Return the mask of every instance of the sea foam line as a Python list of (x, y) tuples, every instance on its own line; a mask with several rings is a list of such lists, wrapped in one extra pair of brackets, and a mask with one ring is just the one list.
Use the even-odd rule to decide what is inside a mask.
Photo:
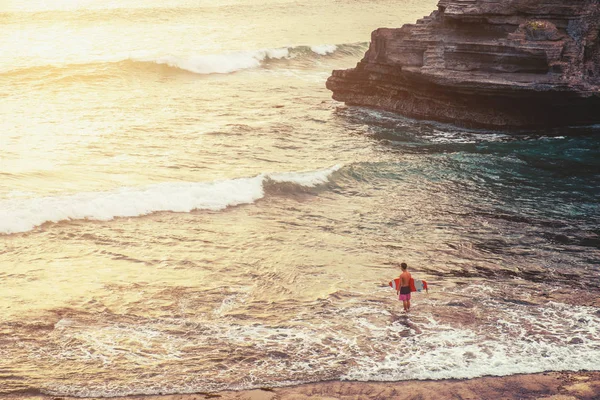
[(132, 58), (133, 61), (150, 62), (161, 64), (199, 74), (226, 74), (246, 69), (259, 68), (264, 61), (271, 59), (278, 59), (291, 58), (289, 48), (280, 48), (278, 49), (267, 49), (263, 50), (239, 52), (220, 54), (199, 55), (183, 57), (173, 56), (167, 56), (155, 58)]
[(0, 200), (0, 234), (12, 234), (30, 231), (46, 222), (55, 222), (71, 220), (91, 220), (106, 221), (121, 217), (137, 217), (160, 211), (187, 212), (194, 210), (221, 210), (231, 206), (253, 203), (265, 196), (264, 185), (265, 181), (294, 183), (306, 187), (313, 187), (327, 182), (330, 175), (342, 167), (337, 165), (329, 168), (315, 171), (263, 174), (254, 177), (208, 182), (174, 182), (154, 184), (143, 188), (125, 187), (109, 192), (86, 192), (63, 196), (28, 198), (29, 199), (10, 198)]
[(261, 49), (243, 50), (212, 54), (161, 54), (143, 50), (109, 55), (103, 55), (70, 62), (51, 63), (20, 68), (0, 69), (0, 75), (8, 74), (40, 72), (51, 75), (57, 68), (63, 74), (67, 68), (91, 66), (98, 64), (115, 64), (131, 62), (144, 64), (163, 65), (197, 74), (227, 74), (248, 69), (259, 68), (270, 61), (279, 60), (289, 60), (297, 58), (319, 58), (339, 54), (344, 55), (353, 54), (358, 55), (364, 53), (367, 43), (349, 43), (347, 44), (326, 44), (307, 46), (303, 45)]
[[(413, 319), (410, 325), (396, 321), (390, 323), (391, 312), (380, 305), (365, 305), (325, 308), (323, 316), (308, 321), (300, 317), (290, 326), (276, 326), (260, 323), (239, 325), (220, 318), (223, 305), (228, 309), (237, 307), (232, 297), (226, 297), (210, 321), (189, 323), (186, 319), (159, 319), (131, 322), (103, 321), (99, 323), (82, 319), (61, 319), (50, 336), (56, 341), (38, 343), (34, 341), (26, 344), (29, 357), (42, 365), (59, 360), (69, 364), (100, 360), (113, 371), (129, 373), (129, 366), (150, 365), (159, 360), (169, 367), (165, 375), (143, 378), (126, 386), (121, 379), (90, 381), (75, 378), (67, 382), (49, 379), (43, 383), (42, 392), (54, 396), (103, 397), (207, 392), (226, 390), (248, 390), (264, 386), (277, 387), (327, 379), (359, 381), (387, 381), (457, 379), (469, 379), (488, 375), (495, 376), (556, 371), (598, 370), (598, 330), (600, 318), (595, 307), (551, 303), (530, 309), (526, 306), (513, 309), (492, 309), (500, 319), (483, 319), (473, 328), (459, 327), (425, 313)], [(211, 364), (184, 379), (172, 379), (182, 375), (177, 372), (198, 361), (197, 349), (214, 349), (231, 351), (249, 344), (246, 355), (259, 358), (264, 362), (252, 371), (253, 379), (239, 381), (233, 377), (247, 374), (247, 364), (230, 364), (228, 370), (218, 376), (210, 373)], [(531, 332), (522, 326), (526, 320), (549, 328), (549, 332)], [(505, 327), (506, 320), (517, 322), (512, 329)], [(572, 335), (581, 339), (576, 344), (568, 343)], [(284, 358), (269, 356), (269, 352), (285, 354)], [(440, 302), (422, 298), (420, 302), (435, 304)], [(351, 324), (352, 333), (339, 328)], [(140, 342), (149, 352), (140, 352)], [(497, 307), (502, 299), (492, 303)]]
[(187, 56), (176, 56), (172, 55), (164, 56), (139, 56), (130, 58), (131, 61), (146, 62), (152, 62), (160, 65), (161, 64), (198, 74), (227, 74), (247, 69), (258, 68), (268, 61), (273, 60), (291, 59), (303, 55), (309, 55), (326, 56), (335, 53), (340, 47), (343, 49), (350, 47), (355, 47), (360, 45), (341, 45), (326, 44), (322, 45), (285, 47), (277, 48), (255, 50), (232, 52), (220, 54), (195, 55)]

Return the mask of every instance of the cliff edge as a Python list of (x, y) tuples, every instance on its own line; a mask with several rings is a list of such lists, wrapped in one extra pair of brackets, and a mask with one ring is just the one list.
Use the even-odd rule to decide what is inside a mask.
[(360, 105), (393, 111), (413, 118), (446, 122), (463, 126), (499, 129), (516, 128), (539, 128), (600, 123), (600, 0), (440, 0), (437, 11), (413, 24), (408, 24), (396, 29), (380, 28), (373, 32), (369, 49), (354, 69), (335, 70), (327, 82), (327, 88), (333, 91), (333, 98), (349, 105)]

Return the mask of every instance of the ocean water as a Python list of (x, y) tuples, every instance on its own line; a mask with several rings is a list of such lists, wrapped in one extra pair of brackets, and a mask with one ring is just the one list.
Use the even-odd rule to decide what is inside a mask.
[[(468, 131), (334, 102), (324, 84), (332, 69), (351, 68), (364, 55), (372, 30), (411, 22), (435, 9), (435, 0), (298, 2), (286, 0), (167, 1), (97, 0), (25, 1), (0, 2), (0, 396), (10, 393), (93, 396), (175, 393), (278, 386), (326, 380), (388, 380), (463, 378), (561, 370), (600, 370), (600, 127), (509, 134), (502, 132)], [(396, 277), (399, 262), (407, 262), (414, 276), (429, 281), (430, 293), (415, 293), (408, 317), (387, 282)]]

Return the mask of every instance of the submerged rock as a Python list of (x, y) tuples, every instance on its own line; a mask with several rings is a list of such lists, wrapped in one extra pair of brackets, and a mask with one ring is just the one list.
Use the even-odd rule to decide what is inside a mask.
[(409, 24), (397, 29), (380, 28), (373, 32), (369, 49), (354, 69), (336, 70), (326, 83), (333, 92), (333, 98), (351, 105), (367, 106), (396, 112), (413, 118), (447, 122), (468, 127), (505, 128), (537, 128), (600, 123), (600, 0), (509, 0), (503, 1), (477, 0), (440, 0), (437, 11), (413, 24)]

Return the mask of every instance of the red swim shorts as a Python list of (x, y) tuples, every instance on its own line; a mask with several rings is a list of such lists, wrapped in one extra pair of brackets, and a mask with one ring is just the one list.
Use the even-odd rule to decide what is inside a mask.
[(399, 300), (402, 301), (409, 301), (411, 299), (411, 295), (410, 293), (408, 294), (400, 294), (399, 296)]

